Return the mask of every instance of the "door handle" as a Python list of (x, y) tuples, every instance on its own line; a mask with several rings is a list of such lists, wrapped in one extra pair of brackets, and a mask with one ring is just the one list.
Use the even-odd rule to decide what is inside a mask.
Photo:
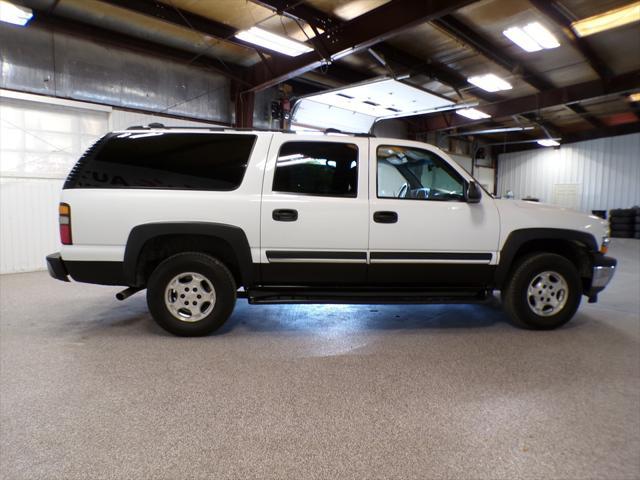
[(388, 211), (378, 211), (373, 213), (373, 218), (374, 222), (379, 223), (396, 223), (398, 220), (398, 215), (396, 212)]
[(288, 222), (295, 222), (298, 218), (298, 214), (297, 210), (291, 209), (277, 209), (272, 212), (272, 216), (273, 220), (277, 221)]

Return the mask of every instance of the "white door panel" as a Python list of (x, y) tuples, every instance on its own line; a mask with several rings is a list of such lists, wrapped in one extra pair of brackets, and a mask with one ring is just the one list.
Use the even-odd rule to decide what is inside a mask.
[[(414, 192), (419, 198), (378, 198), (378, 193), (385, 195), (384, 191), (398, 195), (400, 188), (394, 188), (392, 179), (377, 179), (378, 174), (394, 168), (391, 163), (383, 164), (384, 168), (378, 170), (377, 151), (379, 146), (389, 145), (389, 140), (372, 140), (370, 145), (371, 157), (371, 171), (377, 173), (370, 178), (371, 199), (370, 206), (370, 251), (443, 252), (480, 252), (492, 254), (491, 262), (495, 261), (499, 235), (499, 219), (497, 210), (492, 198), (485, 193), (480, 203), (472, 204), (457, 200), (430, 200), (418, 196), (428, 196), (429, 188), (415, 188)], [(442, 151), (425, 144), (400, 141), (392, 144), (431, 152), (447, 162), (451, 166), (452, 176), (457, 172), (464, 180), (470, 180)], [(377, 223), (373, 221), (373, 214), (380, 211), (397, 213), (397, 223)], [(400, 174), (394, 173), (396, 177), (401, 178)], [(456, 261), (453, 257), (450, 261)]]
[(269, 152), (264, 178), (261, 212), (261, 264), (263, 280), (267, 283), (315, 284), (362, 283), (366, 280), (366, 252), (368, 245), (368, 139), (325, 136), (282, 135), (274, 137)]

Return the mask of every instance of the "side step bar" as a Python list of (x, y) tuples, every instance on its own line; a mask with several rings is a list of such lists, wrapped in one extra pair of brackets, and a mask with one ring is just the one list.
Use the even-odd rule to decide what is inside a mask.
[(288, 289), (257, 288), (251, 289), (247, 292), (239, 292), (239, 297), (248, 299), (249, 304), (385, 304), (440, 304), (463, 303), (477, 303), (486, 301), (489, 296), (489, 292), (484, 290), (428, 291), (394, 290), (331, 290), (286, 288)]

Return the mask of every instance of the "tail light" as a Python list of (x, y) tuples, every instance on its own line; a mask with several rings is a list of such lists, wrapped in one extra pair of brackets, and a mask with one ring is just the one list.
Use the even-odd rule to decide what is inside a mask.
[(59, 226), (61, 243), (64, 245), (72, 245), (71, 222), (71, 215), (70, 206), (65, 203), (60, 203), (59, 208)]

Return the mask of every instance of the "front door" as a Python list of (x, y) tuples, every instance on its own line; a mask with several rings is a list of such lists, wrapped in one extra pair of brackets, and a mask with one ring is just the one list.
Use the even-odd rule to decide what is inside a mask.
[(370, 143), (371, 169), (370, 192), (370, 254), (369, 283), (376, 285), (457, 288), (482, 286), (489, 283), (496, 263), (499, 237), (499, 219), (497, 209), (492, 198), (484, 192), (480, 203), (473, 204), (465, 202), (465, 192), (470, 178), (438, 149), (415, 142), (392, 142), (372, 139)]
[(263, 285), (301, 285), (326, 286), (362, 284), (366, 283), (368, 231), (368, 139), (335, 136), (293, 135), (275, 135), (270, 148), (264, 177), (261, 214), (261, 276)]

